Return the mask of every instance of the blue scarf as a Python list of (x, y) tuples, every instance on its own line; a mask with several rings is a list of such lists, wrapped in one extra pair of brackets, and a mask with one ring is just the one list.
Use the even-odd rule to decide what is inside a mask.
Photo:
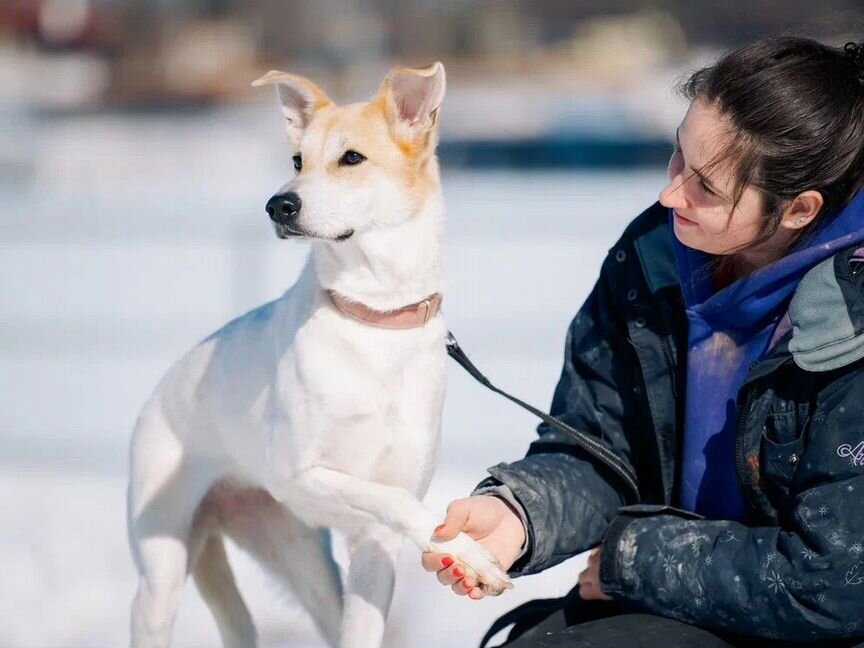
[[(715, 292), (712, 277), (707, 265), (711, 259), (709, 255), (685, 246), (675, 238), (675, 254), (689, 327), (683, 456), (679, 507), (713, 519), (745, 521), (745, 504), (736, 478), (734, 447), (737, 412), (737, 393), (754, 363), (765, 355), (777, 324), (783, 317), (799, 281), (808, 270), (843, 248), (864, 241), (864, 192), (860, 192), (837, 216), (807, 239), (800, 242), (787, 255)], [(670, 228), (673, 216), (670, 209)]]

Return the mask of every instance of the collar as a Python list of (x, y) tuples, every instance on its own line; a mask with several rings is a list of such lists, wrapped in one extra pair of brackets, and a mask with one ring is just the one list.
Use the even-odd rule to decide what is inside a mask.
[(864, 256), (864, 248), (856, 244), (817, 265), (802, 279), (788, 308), (792, 327), (792, 338), (788, 345), (797, 365), (808, 371), (827, 371), (839, 368), (864, 358), (864, 302), (862, 295), (860, 263)]
[(387, 311), (381, 311), (375, 310), (361, 303), (353, 301), (332, 290), (326, 290), (327, 294), (335, 307), (346, 316), (365, 324), (379, 328), (392, 329), (409, 329), (422, 327), (435, 317), (440, 311), (443, 297), (440, 293), (436, 293), (419, 302), (396, 309)]

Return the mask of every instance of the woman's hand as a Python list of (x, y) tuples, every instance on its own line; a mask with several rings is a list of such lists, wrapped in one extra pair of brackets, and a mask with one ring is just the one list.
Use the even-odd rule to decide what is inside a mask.
[(588, 557), (588, 564), (585, 570), (581, 572), (578, 578), (580, 597), (585, 600), (613, 600), (603, 592), (600, 585), (600, 574), (599, 574), (601, 555), (601, 547), (597, 546), (591, 551)]
[[(504, 500), (494, 496), (478, 495), (452, 502), (448, 507), (445, 522), (435, 530), (435, 537), (441, 540), (452, 540), (462, 531), (482, 545), (497, 559), (505, 571), (514, 563), (526, 541), (525, 529), (520, 518)], [(449, 555), (430, 552), (425, 552), (422, 557), (422, 565), (427, 571), (436, 572), (439, 582), (450, 586), (457, 595), (466, 595), (475, 600), (483, 598), (484, 594), (478, 586), (477, 577), (472, 570)]]

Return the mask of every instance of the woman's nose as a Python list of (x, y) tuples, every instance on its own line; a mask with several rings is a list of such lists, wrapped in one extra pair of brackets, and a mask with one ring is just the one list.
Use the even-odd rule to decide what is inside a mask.
[(660, 203), (667, 208), (682, 209), (687, 207), (687, 202), (684, 193), (684, 183), (681, 176), (677, 175), (671, 179), (669, 183), (660, 193), (658, 198)]

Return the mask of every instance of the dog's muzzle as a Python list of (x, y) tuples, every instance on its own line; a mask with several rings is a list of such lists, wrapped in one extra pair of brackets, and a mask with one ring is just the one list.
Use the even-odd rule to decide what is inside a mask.
[(281, 238), (300, 237), (323, 238), (340, 242), (350, 238), (355, 230), (349, 230), (335, 237), (323, 237), (305, 230), (298, 223), (302, 202), (299, 195), (295, 192), (287, 192), (274, 195), (268, 201), (265, 209), (274, 224), (276, 233)]
[(282, 231), (299, 236), (303, 234), (297, 225), (297, 220), (302, 206), (302, 202), (299, 195), (295, 192), (278, 193), (271, 197), (266, 204), (266, 211), (273, 222), (281, 227)]

